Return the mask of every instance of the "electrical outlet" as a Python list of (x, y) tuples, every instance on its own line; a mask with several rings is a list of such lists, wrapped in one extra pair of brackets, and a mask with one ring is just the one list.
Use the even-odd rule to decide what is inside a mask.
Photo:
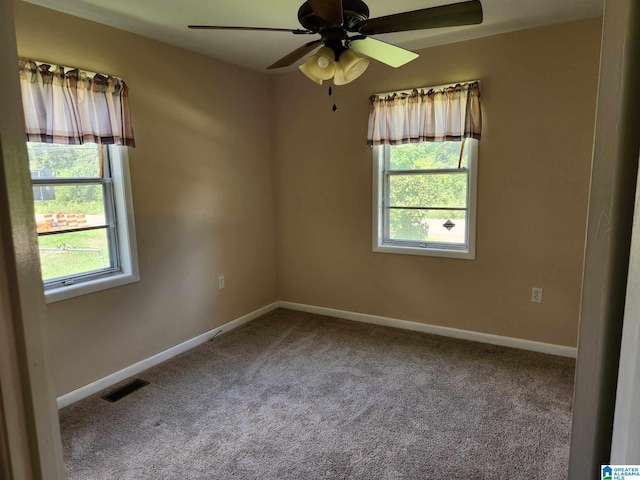
[(224, 276), (220, 276), (219, 275), (218, 280), (219, 289), (224, 289), (225, 287), (225, 278)]
[(533, 287), (532, 289), (531, 298), (531, 302), (538, 303), (542, 303), (543, 293), (543, 289), (539, 287)]

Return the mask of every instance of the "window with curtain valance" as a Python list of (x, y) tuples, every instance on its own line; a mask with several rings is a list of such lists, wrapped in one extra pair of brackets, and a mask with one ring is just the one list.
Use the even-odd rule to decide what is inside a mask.
[(134, 221), (129, 177), (127, 148), (135, 145), (129, 109), (127, 84), (119, 78), (20, 58), (19, 68), (31, 181), (33, 186), (35, 225), (38, 238), (41, 270), (47, 302), (52, 302), (127, 284), (139, 280), (136, 252)]
[(458, 141), (468, 138), (480, 139), (482, 124), (479, 82), (473, 82), (423, 90), (414, 89), (409, 93), (395, 93), (384, 95), (374, 95), (370, 98), (371, 104), (368, 127), (368, 146), (384, 145), (397, 145), (409, 143), (452, 141)]
[(475, 237), (478, 141), (481, 136), (481, 116), (479, 82), (460, 84), (372, 96), (369, 120), (368, 143), (373, 149), (374, 201), (373, 252), (434, 256), (464, 259), (475, 259)]
[(128, 99), (128, 88), (124, 81), (111, 75), (93, 74), (74, 68), (53, 65), (28, 59), (19, 59), (19, 67), (27, 140), (31, 142), (38, 142), (74, 145), (89, 143), (104, 145), (114, 145), (135, 146)]

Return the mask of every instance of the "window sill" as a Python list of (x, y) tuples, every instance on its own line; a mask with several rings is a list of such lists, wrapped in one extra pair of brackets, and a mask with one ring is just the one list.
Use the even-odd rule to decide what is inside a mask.
[(455, 250), (431, 248), (421, 248), (400, 246), (378, 245), (373, 247), (373, 252), (378, 253), (400, 254), (451, 258), (473, 260), (475, 260), (475, 251), (471, 250)]
[(136, 282), (140, 280), (139, 276), (129, 273), (118, 273), (105, 277), (72, 285), (45, 290), (45, 298), (47, 304), (56, 302), (116, 287)]

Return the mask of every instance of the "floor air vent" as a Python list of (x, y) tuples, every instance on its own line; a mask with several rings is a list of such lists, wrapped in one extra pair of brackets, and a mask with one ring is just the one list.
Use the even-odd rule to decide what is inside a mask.
[(131, 382), (121, 387), (102, 397), (104, 399), (110, 402), (114, 402), (118, 401), (128, 395), (149, 384), (149, 382), (140, 379), (136, 379)]

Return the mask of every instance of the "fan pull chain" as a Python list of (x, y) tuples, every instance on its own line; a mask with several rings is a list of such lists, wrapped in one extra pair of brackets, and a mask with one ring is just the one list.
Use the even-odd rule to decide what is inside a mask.
[(329, 96), (333, 96), (334, 103), (333, 104), (332, 108), (333, 112), (337, 111), (338, 108), (336, 104), (335, 97), (335, 85), (330, 85), (329, 88)]

